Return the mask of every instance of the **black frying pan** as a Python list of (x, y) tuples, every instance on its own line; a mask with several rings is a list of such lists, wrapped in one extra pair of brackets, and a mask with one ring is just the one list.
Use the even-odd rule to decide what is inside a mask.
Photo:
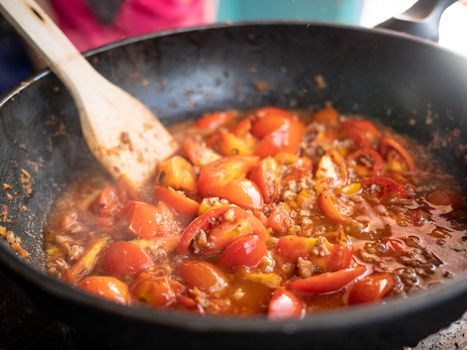
[[(164, 122), (171, 123), (197, 116), (204, 112), (232, 108), (243, 109), (266, 105), (307, 109), (316, 109), (329, 99), (343, 113), (357, 113), (380, 121), (429, 145), (443, 165), (464, 184), (466, 179), (467, 107), (467, 60), (428, 42), (395, 33), (332, 25), (300, 23), (267, 23), (262, 24), (222, 25), (150, 35), (128, 40), (93, 51), (88, 56), (92, 64), (109, 79), (135, 95), (155, 111)], [(235, 318), (201, 317), (185, 313), (133, 307), (129, 308), (92, 297), (45, 275), (42, 231), (55, 198), (69, 183), (84, 173), (94, 162), (81, 134), (77, 111), (68, 93), (52, 74), (44, 72), (17, 88), (0, 103), (0, 182), (12, 184), (18, 193), (11, 202), (0, 194), (0, 204), (8, 207), (12, 221), (6, 225), (23, 239), (24, 246), (32, 255), (27, 263), (16, 256), (4, 241), (0, 239), (0, 263), (25, 289), (39, 305), (72, 324), (90, 337), (114, 346), (160, 346), (165, 343), (186, 348), (198, 348), (217, 345), (222, 348), (261, 347), (287, 349), (306, 347), (310, 349), (327, 348), (392, 348), (413, 343), (460, 317), (467, 307), (467, 275), (460, 276), (442, 285), (405, 299), (391, 300), (382, 305), (356, 307), (308, 316), (302, 321), (269, 321), (263, 317), (243, 319)], [(28, 196), (18, 180), (22, 167), (32, 173), (33, 194)], [(315, 76), (319, 74), (326, 78), (327, 88), (316, 87)], [(256, 88), (258, 81), (265, 81), (269, 87), (261, 91)], [(39, 163), (39, 170), (35, 174), (31, 161)], [(28, 206), (26, 212), (20, 210), (22, 205)]]

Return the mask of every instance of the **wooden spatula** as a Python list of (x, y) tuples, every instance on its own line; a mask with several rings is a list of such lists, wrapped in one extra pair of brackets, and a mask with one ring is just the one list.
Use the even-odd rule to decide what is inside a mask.
[(134, 183), (143, 183), (154, 173), (157, 162), (171, 155), (177, 148), (177, 144), (170, 134), (152, 113), (139, 101), (101, 76), (85, 59), (34, 0), (0, 0), (0, 11), (5, 17), (39, 54), (69, 90), (78, 108), (83, 133), (90, 150), (115, 179), (125, 174)]

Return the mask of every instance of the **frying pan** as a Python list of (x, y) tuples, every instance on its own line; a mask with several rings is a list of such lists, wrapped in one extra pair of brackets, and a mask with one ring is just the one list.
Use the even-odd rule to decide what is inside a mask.
[[(466, 181), (467, 62), (463, 58), (432, 43), (403, 34), (344, 26), (294, 22), (290, 23), (248, 23), (232, 25), (224, 24), (148, 35), (127, 40), (92, 51), (86, 56), (103, 75), (139, 98), (167, 124), (195, 117), (205, 112), (233, 108), (244, 109), (267, 105), (289, 108), (316, 109), (329, 99), (339, 111), (348, 114), (359, 114), (380, 121), (430, 147), (441, 165), (465, 185)], [(303, 320), (278, 321), (272, 322), (263, 317), (239, 318), (202, 317), (181, 312), (135, 307), (129, 308), (90, 296), (45, 274), (42, 230), (55, 198), (71, 182), (96, 165), (86, 146), (80, 130), (78, 113), (67, 91), (50, 72), (45, 71), (19, 86), (0, 102), (0, 182), (10, 184), (14, 195), (11, 201), (1, 194), (0, 203), (8, 208), (11, 222), (5, 224), (22, 239), (24, 248), (32, 255), (26, 262), (14, 254), (4, 241), (0, 239), (0, 264), (28, 293), (38, 305), (74, 326), (84, 335), (112, 347), (153, 347), (165, 344), (187, 348), (203, 348), (217, 346), (224, 348), (264, 348), (299, 349), (367, 348), (390, 349), (412, 344), (460, 317), (467, 307), (467, 275), (463, 275), (405, 299), (390, 300), (380, 305), (364, 306), (310, 315)], [(31, 172), (32, 194), (28, 196), (20, 180), (21, 168)], [(325, 79), (326, 87), (318, 87), (314, 82), (319, 74)]]

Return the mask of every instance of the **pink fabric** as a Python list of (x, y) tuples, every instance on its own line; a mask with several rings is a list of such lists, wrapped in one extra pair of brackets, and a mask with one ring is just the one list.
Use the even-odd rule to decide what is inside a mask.
[(85, 0), (50, 0), (56, 15), (58, 24), (65, 33), (81, 52), (114, 41), (133, 36), (167, 29), (206, 24), (213, 22), (215, 18), (215, 12), (213, 0), (126, 0), (117, 13), (114, 23), (110, 26), (102, 25), (88, 7)]

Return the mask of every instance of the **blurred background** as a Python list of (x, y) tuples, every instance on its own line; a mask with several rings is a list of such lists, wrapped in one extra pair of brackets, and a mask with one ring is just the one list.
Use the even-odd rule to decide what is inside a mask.
[[(411, 7), (417, 1), (413, 0), (103, 0), (37, 0), (80, 50), (85, 51), (114, 41), (133, 36), (173, 28), (186, 27), (228, 21), (275, 20), (298, 20), (340, 23), (367, 27), (371, 27)], [(41, 63), (37, 61), (10, 26), (0, 18), (0, 96), (41, 68)], [(440, 44), (467, 57), (467, 0), (462, 0), (454, 4), (445, 11), (440, 22)]]

